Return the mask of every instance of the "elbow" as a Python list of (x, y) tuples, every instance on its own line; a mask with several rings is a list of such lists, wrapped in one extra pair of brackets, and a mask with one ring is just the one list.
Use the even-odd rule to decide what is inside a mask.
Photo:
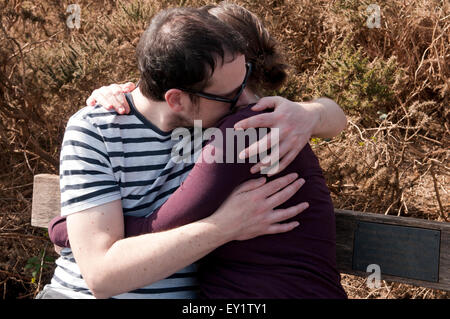
[(346, 129), (348, 123), (346, 115), (340, 106), (333, 100), (326, 97), (322, 97), (316, 100), (322, 107), (322, 120), (320, 126), (317, 130), (318, 131), (315, 135), (322, 138), (332, 138), (338, 136), (342, 131)]
[(334, 115), (333, 117), (336, 124), (336, 131), (335, 131), (333, 136), (335, 136), (339, 135), (342, 131), (346, 129), (348, 124), (347, 119), (347, 117), (343, 110), (334, 100), (327, 98), (322, 98), (327, 100), (329, 105), (333, 107), (334, 111)]
[(330, 99), (331, 103), (333, 103), (334, 104), (337, 111), (337, 115), (339, 126), (339, 130), (338, 134), (345, 129), (346, 129), (347, 125), (347, 119), (346, 115), (341, 107), (335, 101), (331, 100)]
[(86, 276), (84, 279), (88, 287), (96, 299), (106, 299), (111, 297), (115, 294), (110, 289), (111, 284), (111, 280), (108, 280), (104, 274), (104, 272), (98, 271), (94, 271)]
[(329, 134), (330, 135), (332, 135), (328, 138), (338, 137), (337, 136), (347, 128), (347, 119), (346, 115), (343, 112), (339, 115), (341, 116), (336, 117), (335, 125), (334, 127), (334, 131)]

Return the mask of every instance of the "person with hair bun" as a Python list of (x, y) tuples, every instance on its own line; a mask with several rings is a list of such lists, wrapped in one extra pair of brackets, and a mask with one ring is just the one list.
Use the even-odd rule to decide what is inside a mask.
[(247, 61), (252, 63), (253, 67), (248, 86), (254, 92), (266, 91), (279, 89), (283, 84), (287, 78), (287, 73), (288, 65), (284, 62), (284, 58), (278, 47), (278, 43), (270, 34), (256, 15), (241, 6), (226, 2), (222, 2), (217, 5), (209, 5), (204, 7), (204, 9), (239, 32), (247, 42), (247, 46), (245, 54)]
[[(277, 208), (284, 209), (308, 202), (307, 209), (288, 221), (296, 221), (301, 225), (286, 233), (269, 235), (243, 241), (232, 241), (216, 249), (200, 261), (198, 274), (201, 298), (219, 299), (226, 298), (348, 298), (340, 283), (340, 276), (336, 264), (335, 220), (333, 204), (318, 160), (307, 141), (302, 145), (301, 139), (294, 139), (298, 145), (289, 145), (290, 149), (282, 151), (289, 158), (277, 172), (271, 172), (267, 180), (273, 180), (280, 170), (285, 174), (296, 173), (306, 181), (301, 190)], [(287, 77), (286, 66), (276, 43), (255, 15), (241, 6), (224, 2), (202, 8), (240, 32), (247, 41), (246, 60), (252, 64), (252, 71), (249, 77), (243, 100), (248, 104), (219, 120), (217, 124), (222, 141), (211, 140), (202, 150), (196, 163), (183, 183), (161, 207), (145, 218), (125, 216), (125, 236), (133, 236), (149, 232), (157, 232), (178, 227), (205, 218), (217, 210), (231, 192), (241, 183), (258, 175), (263, 176), (258, 170), (262, 168), (261, 162), (254, 166), (250, 160), (243, 161), (238, 158), (240, 153), (250, 157), (253, 149), (248, 143), (241, 148), (235, 148), (231, 163), (227, 153), (227, 129), (238, 127), (244, 128), (261, 124), (275, 129), (279, 123), (272, 119), (284, 111), (293, 112), (294, 103), (280, 97), (264, 98), (259, 101), (257, 96), (261, 90), (271, 90), (279, 88)], [(53, 243), (62, 246), (69, 245), (64, 219), (58, 217), (50, 224), (49, 233)], [(327, 99), (319, 99), (309, 103), (295, 104), (303, 112), (308, 121), (312, 121), (314, 112), (323, 108), (336, 108), (336, 103)], [(322, 117), (320, 121), (314, 120), (309, 133), (318, 136), (330, 137), (330, 131), (321, 127), (330, 122), (329, 117)], [(111, 100), (112, 94), (102, 88), (101, 94), (97, 91), (93, 98), (98, 102)], [(101, 105), (111, 105), (118, 109), (125, 105), (114, 100)], [(212, 162), (206, 158), (214, 153), (223, 159)], [(280, 156), (284, 141), (280, 141)], [(338, 132), (345, 127), (345, 114), (343, 124)], [(342, 114), (334, 118), (339, 122)], [(133, 102), (126, 96), (127, 103)], [(257, 138), (265, 139), (262, 135)]]

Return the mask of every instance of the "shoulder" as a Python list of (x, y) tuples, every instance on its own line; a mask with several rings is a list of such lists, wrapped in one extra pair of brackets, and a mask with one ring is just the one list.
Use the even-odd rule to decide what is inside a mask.
[(243, 130), (235, 130), (233, 125), (242, 120), (266, 112), (264, 111), (255, 112), (250, 108), (255, 104), (251, 104), (238, 110), (234, 113), (228, 115), (221, 119), (217, 124), (216, 133), (210, 141), (217, 151), (223, 150), (224, 161), (228, 163), (231, 161), (231, 157), (233, 157), (232, 162), (235, 163), (241, 163), (245, 162), (237, 157), (241, 151), (254, 143), (264, 136), (269, 131), (265, 128), (257, 129), (250, 128)]
[(89, 157), (97, 157), (100, 155), (101, 160), (109, 163), (105, 142), (106, 137), (112, 134), (114, 129), (110, 124), (116, 122), (115, 118), (118, 117), (116, 112), (109, 111), (100, 106), (92, 107), (87, 106), (81, 109), (71, 116), (68, 121), (65, 130), (61, 152), (61, 156), (65, 157), (73, 155), (84, 155), (82, 156), (92, 155)]
[(246, 118), (247, 118), (260, 114), (265, 113), (265, 111), (254, 111), (251, 109), (254, 104), (252, 104), (238, 110), (234, 113), (228, 115), (223, 118), (219, 121), (217, 125), (221, 128), (224, 127), (224, 128), (233, 127), (235, 123), (236, 123)]
[(65, 133), (65, 139), (75, 139), (73, 140), (88, 142), (93, 139), (96, 142), (106, 142), (111, 140), (114, 141), (114, 137), (121, 136), (119, 131), (123, 127), (129, 127), (131, 122), (135, 127), (138, 121), (133, 115), (120, 115), (113, 110), (106, 110), (100, 105), (93, 107), (87, 106), (81, 109), (71, 116), (66, 124)]
[(68, 124), (79, 123), (84, 123), (88, 125), (96, 126), (96, 124), (108, 123), (112, 123), (117, 119), (118, 115), (115, 110), (108, 110), (104, 109), (101, 105), (97, 105), (93, 107), (89, 106), (84, 107), (78, 111), (69, 118)]

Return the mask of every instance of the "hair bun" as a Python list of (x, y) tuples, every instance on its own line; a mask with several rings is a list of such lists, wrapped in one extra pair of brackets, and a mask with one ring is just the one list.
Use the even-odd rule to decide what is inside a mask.
[(249, 86), (258, 91), (259, 89), (270, 90), (275, 90), (280, 88), (287, 77), (286, 71), (288, 67), (280, 50), (278, 43), (269, 33), (257, 16), (241, 6), (226, 2), (221, 2), (219, 5), (206, 7), (209, 12), (214, 15), (240, 33), (247, 41), (247, 46), (245, 54), (247, 61), (253, 62), (253, 68), (250, 77)]
[(258, 67), (262, 70), (263, 74), (262, 75), (263, 83), (260, 84), (266, 89), (275, 90), (280, 88), (286, 80), (287, 76), (287, 71), (286, 73), (287, 65), (283, 63), (281, 57), (276, 52), (272, 52), (268, 51), (270, 54), (265, 54), (262, 60), (258, 62)]

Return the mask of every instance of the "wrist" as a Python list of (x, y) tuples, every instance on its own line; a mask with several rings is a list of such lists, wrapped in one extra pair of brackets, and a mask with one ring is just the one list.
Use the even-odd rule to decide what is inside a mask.
[(301, 103), (305, 110), (310, 114), (309, 118), (310, 128), (311, 126), (310, 136), (314, 136), (320, 133), (322, 125), (323, 113), (323, 105), (319, 102), (316, 100), (312, 100), (314, 101)]
[(227, 217), (222, 217), (220, 213), (218, 214), (216, 213), (202, 220), (209, 225), (208, 231), (215, 235), (214, 241), (217, 243), (217, 246), (220, 246), (233, 240), (237, 237), (239, 230), (235, 227), (231, 227), (231, 223), (222, 219)]

